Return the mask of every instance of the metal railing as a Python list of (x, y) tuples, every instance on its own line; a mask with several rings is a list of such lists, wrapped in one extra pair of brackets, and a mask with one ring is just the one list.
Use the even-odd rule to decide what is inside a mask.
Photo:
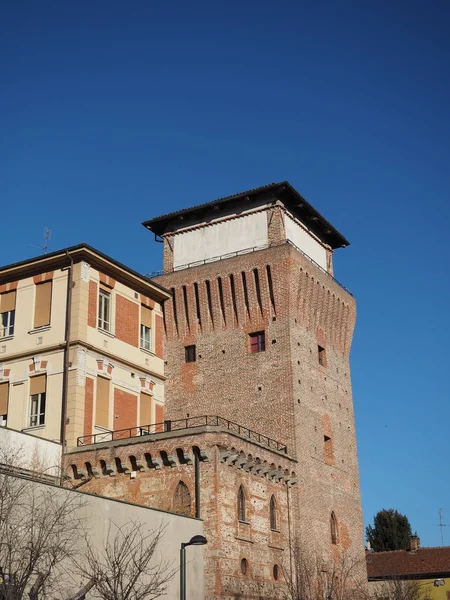
[(332, 279), (336, 284), (353, 297), (352, 292), (325, 269), (295, 244), (290, 240), (286, 240), (280, 243), (270, 243), (259, 246), (256, 246), (217, 256), (208, 258), (177, 266), (172, 270), (164, 270), (154, 271), (145, 275), (145, 277), (150, 278), (160, 276), (165, 274), (177, 272), (185, 269), (203, 265), (213, 262), (265, 249), (286, 244), (288, 244), (292, 246), (323, 273)]
[(176, 420), (165, 420), (164, 422), (112, 431), (107, 431), (85, 436), (77, 437), (77, 447), (105, 442), (121, 440), (167, 432), (181, 431), (183, 430), (208, 426), (215, 426), (234, 433), (251, 441), (256, 442), (270, 449), (287, 454), (287, 446), (263, 434), (259, 433), (237, 423), (216, 415), (204, 415), (196, 417), (192, 417)]

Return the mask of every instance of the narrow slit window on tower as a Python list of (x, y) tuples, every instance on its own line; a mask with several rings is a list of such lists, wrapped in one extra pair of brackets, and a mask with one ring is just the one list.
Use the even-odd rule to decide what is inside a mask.
[(255, 353), (265, 351), (265, 334), (264, 330), (259, 332), (249, 333), (250, 345), (250, 352)]
[(198, 284), (194, 282), (194, 292), (195, 298), (196, 312), (196, 316), (198, 324), (201, 326), (201, 315), (200, 306), (199, 293)]
[(247, 313), (250, 318), (250, 313), (249, 300), (247, 284), (246, 275), (245, 270), (241, 272), (244, 295), (244, 300)]
[(266, 265), (266, 271), (269, 290), (269, 294), (272, 308), (274, 314), (276, 313), (275, 304), (273, 285), (272, 277), (271, 273), (271, 269), (269, 265)]
[(330, 518), (330, 523), (331, 543), (336, 546), (338, 539), (337, 526), (337, 522), (336, 517), (334, 512), (332, 512)]
[[(171, 287), (172, 297), (172, 301), (173, 315), (175, 326), (178, 333), (178, 317), (177, 312), (176, 295), (175, 288)], [(163, 305), (164, 307), (164, 302)]]
[(253, 271), (255, 286), (257, 300), (258, 304), (261, 313), (262, 315), (263, 310), (262, 305), (262, 301), (260, 285), (258, 269), (254, 267)]
[(196, 362), (196, 346), (194, 345), (190, 345), (185, 347), (185, 362), (187, 363), (192, 362)]
[(236, 295), (234, 277), (231, 273), (229, 276), (231, 293), (232, 298), (232, 302), (234, 314), (236, 321), (237, 323), (238, 321), (238, 315), (236, 299)]
[(207, 297), (208, 311), (212, 326), (214, 327), (213, 308), (212, 303), (211, 288), (210, 281), (206, 279), (205, 284)]
[(185, 285), (182, 287), (183, 293), (184, 307), (185, 313), (185, 317), (186, 323), (189, 329), (189, 310), (188, 306), (187, 289)]
[(246, 503), (244, 487), (241, 484), (238, 491), (237, 506), (238, 520), (241, 522), (246, 522)]
[(272, 494), (270, 501), (270, 526), (271, 530), (277, 530), (277, 509), (275, 497)]
[(226, 323), (225, 310), (224, 297), (222, 280), (219, 276), (217, 280), (218, 283), (219, 299), (221, 314), (224, 323)]
[(326, 367), (327, 366), (326, 355), (326, 350), (322, 346), (318, 345), (318, 359), (319, 365)]

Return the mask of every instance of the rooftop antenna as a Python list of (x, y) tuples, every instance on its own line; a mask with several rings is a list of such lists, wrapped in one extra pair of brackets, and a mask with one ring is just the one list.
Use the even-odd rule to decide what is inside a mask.
[(45, 226), (44, 231), (44, 244), (38, 246), (32, 245), (34, 244), (29, 244), (31, 247), (39, 249), (43, 252), (44, 255), (46, 255), (49, 249), (49, 242), (51, 235), (51, 229)]
[(440, 521), (439, 525), (435, 525), (439, 527), (440, 527), (441, 533), (441, 546), (444, 546), (444, 541), (443, 528), (449, 525), (443, 523), (443, 511), (441, 507), (438, 512), (439, 512), (439, 521)]
[(47, 227), (45, 227), (44, 232), (44, 243), (42, 247), (43, 253), (46, 254), (47, 254), (49, 246), (49, 242), (51, 235), (51, 229)]

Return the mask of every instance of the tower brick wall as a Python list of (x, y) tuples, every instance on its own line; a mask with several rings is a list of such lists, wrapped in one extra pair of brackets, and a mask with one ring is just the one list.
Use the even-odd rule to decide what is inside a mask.
[[(277, 243), (268, 248), (164, 274), (155, 280), (173, 291), (173, 297), (165, 305), (166, 349), (166, 416), (173, 419), (204, 414), (219, 414), (287, 444), (288, 452), (298, 460), (298, 492), (293, 503), (293, 536), (307, 542), (323, 559), (349, 554), (364, 566), (363, 529), (349, 358), (356, 313), (354, 298), (325, 272), (289, 243)], [(264, 332), (265, 351), (251, 353), (250, 333)], [(331, 542), (330, 517), (333, 512), (336, 518), (338, 531), (337, 545)], [(186, 363), (185, 348), (195, 344), (196, 361)], [(276, 236), (280, 235), (280, 220), (270, 226)], [(277, 219), (277, 207), (273, 207), (273, 219)]]

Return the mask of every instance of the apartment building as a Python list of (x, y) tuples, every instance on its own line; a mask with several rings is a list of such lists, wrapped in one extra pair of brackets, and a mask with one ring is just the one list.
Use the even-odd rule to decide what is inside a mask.
[(0, 415), (2, 425), (51, 440), (62, 442), (69, 448), (75, 445), (78, 437), (102, 432), (107, 439), (113, 429), (134, 428), (134, 435), (140, 434), (140, 426), (163, 421), (164, 407), (163, 321), (162, 304), (170, 295), (164, 288), (86, 244), (79, 245), (0, 268)]

